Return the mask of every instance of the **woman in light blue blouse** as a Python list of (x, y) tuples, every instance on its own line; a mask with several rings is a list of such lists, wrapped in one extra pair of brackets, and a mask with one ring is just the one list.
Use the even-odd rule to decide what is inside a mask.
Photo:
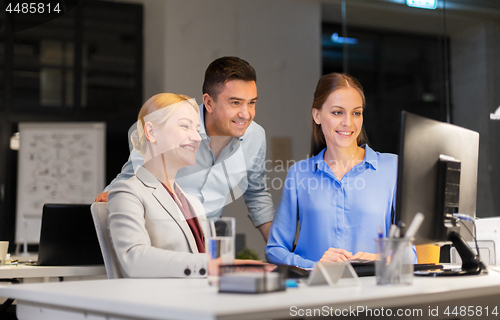
[[(351, 259), (376, 259), (374, 239), (378, 237), (380, 232), (386, 237), (392, 221), (395, 206), (397, 171), (397, 155), (374, 152), (367, 144), (363, 124), (363, 112), (365, 105), (365, 99), (362, 87), (356, 79), (346, 74), (332, 73), (321, 77), (315, 91), (312, 111), (313, 125), (311, 158), (300, 161), (291, 167), (288, 173), (272, 225), (266, 249), (266, 258), (270, 263), (293, 265), (309, 269), (318, 261), (345, 261)], [(295, 249), (294, 242), (298, 221), (300, 221), (300, 232)]]

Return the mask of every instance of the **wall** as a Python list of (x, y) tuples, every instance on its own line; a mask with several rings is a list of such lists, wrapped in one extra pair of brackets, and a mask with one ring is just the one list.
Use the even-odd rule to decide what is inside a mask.
[[(190, 95), (201, 103), (203, 75), (210, 62), (221, 56), (234, 55), (245, 59), (257, 70), (258, 98), (255, 121), (264, 127), (267, 135), (268, 159), (272, 158), (271, 142), (273, 137), (290, 137), (292, 142), (292, 159), (299, 160), (305, 158), (309, 150), (310, 134), (310, 107), (315, 86), (320, 75), (320, 35), (321, 11), (319, 1), (295, 0), (252, 0), (219, 0), (215, 1), (197, 0), (144, 0), (139, 2), (144, 4), (144, 39), (145, 43), (144, 88), (145, 99), (159, 92), (174, 92)], [(245, 233), (248, 247), (256, 251), (263, 260), (265, 242), (247, 217), (247, 210), (242, 198), (225, 208), (224, 216), (233, 216), (237, 218), (237, 232)], [(286, 172), (268, 172), (268, 178), (278, 187)], [(278, 188), (271, 190), (276, 207), (281, 192)], [(267, 165), (268, 170), (272, 169), (272, 165)]]

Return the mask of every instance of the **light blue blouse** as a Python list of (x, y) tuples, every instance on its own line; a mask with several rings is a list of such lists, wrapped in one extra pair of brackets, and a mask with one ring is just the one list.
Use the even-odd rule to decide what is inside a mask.
[[(363, 145), (366, 151), (364, 160), (355, 166), (339, 181), (323, 159), (325, 148), (316, 156), (300, 161), (291, 167), (287, 176), (271, 228), (266, 249), (266, 260), (271, 263), (293, 265), (310, 269), (330, 247), (346, 249), (354, 254), (359, 251), (375, 253), (375, 241), (380, 227), (386, 237), (394, 218), (397, 177), (397, 155), (375, 152), (369, 146)], [(292, 250), (299, 219), (300, 221), (300, 232), (295, 250)]]

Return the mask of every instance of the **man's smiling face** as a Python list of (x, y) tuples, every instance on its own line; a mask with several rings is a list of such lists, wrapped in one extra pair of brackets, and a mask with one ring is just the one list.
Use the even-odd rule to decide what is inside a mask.
[(230, 80), (225, 83), (221, 92), (216, 99), (212, 97), (205, 101), (206, 112), (210, 114), (211, 120), (207, 124), (207, 134), (210, 136), (221, 136), (242, 137), (255, 116), (255, 108), (257, 97), (257, 90), (255, 81), (234, 80)]

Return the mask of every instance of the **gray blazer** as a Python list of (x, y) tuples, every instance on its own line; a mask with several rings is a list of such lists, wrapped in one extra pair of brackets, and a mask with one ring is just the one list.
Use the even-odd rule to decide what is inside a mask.
[[(108, 195), (108, 224), (113, 245), (124, 277), (144, 278), (149, 277), (195, 277), (206, 276), (206, 269), (207, 259), (206, 254), (199, 253), (192, 233), (182, 213), (170, 195), (161, 183), (144, 167), (140, 167), (135, 175), (127, 180), (118, 182), (114, 184)], [(202, 204), (192, 195), (184, 194), (193, 207), (205, 235), (208, 228), (208, 224)]]

